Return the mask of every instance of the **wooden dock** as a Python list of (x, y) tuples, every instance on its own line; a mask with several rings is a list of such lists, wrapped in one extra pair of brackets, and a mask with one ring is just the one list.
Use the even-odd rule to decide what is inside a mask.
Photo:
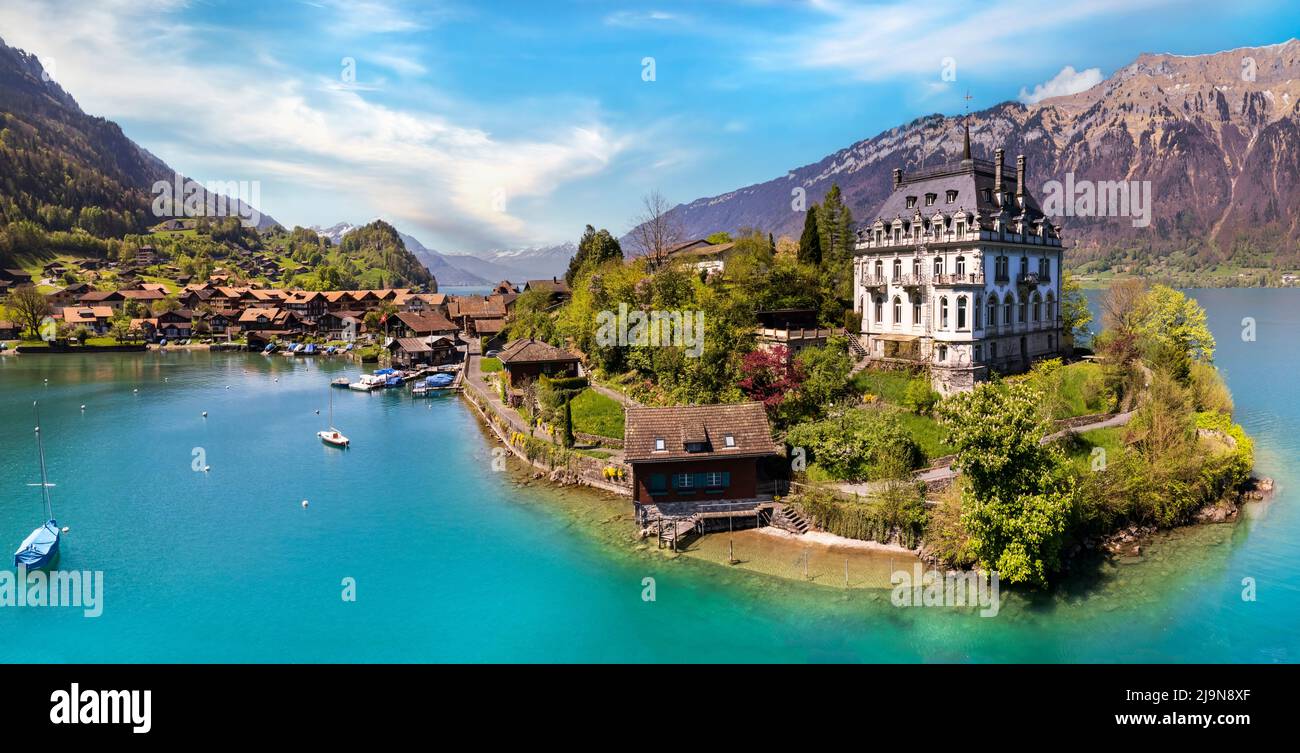
[(641, 511), (641, 537), (656, 536), (659, 548), (667, 547), (677, 552), (687, 539), (711, 532), (762, 527), (772, 523), (773, 515), (778, 506), (771, 499), (757, 498), (730, 502), (674, 504), (670, 506), (644, 505)]

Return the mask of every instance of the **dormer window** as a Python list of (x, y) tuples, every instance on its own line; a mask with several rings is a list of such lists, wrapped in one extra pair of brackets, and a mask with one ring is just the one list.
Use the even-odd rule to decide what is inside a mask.
[(937, 195), (933, 193), (927, 193), (925, 196), (925, 206), (933, 206), (937, 198)]
[(661, 437), (657, 437), (655, 440), (655, 451), (660, 452), (665, 451), (665, 440)]
[(906, 208), (910, 209), (915, 207), (917, 202), (917, 196), (906, 196)]
[(724, 446), (730, 448), (734, 448), (736, 445), (734, 435), (728, 434), (724, 436)]
[(707, 444), (703, 442), (687, 442), (685, 446), (686, 451), (690, 453), (698, 453), (707, 451)]
[(946, 193), (946, 203), (950, 204), (955, 202), (957, 198), (958, 194), (958, 190), (948, 190)]
[(992, 188), (984, 188), (982, 191), (984, 201), (988, 203), (992, 203)]

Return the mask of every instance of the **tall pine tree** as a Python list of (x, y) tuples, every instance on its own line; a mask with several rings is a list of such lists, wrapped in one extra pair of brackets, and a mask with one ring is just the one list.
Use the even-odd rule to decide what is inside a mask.
[(820, 265), (822, 257), (822, 253), (818, 217), (818, 205), (814, 204), (806, 211), (805, 225), (803, 229), (799, 244), (798, 259), (801, 263)]

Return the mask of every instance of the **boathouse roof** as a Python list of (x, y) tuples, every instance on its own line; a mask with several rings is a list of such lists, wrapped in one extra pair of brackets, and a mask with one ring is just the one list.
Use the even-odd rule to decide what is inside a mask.
[(667, 407), (660, 408), (636, 406), (627, 408), (624, 441), (626, 458), (630, 462), (649, 462), (706, 459), (725, 457), (763, 457), (777, 454), (764, 406), (758, 401), (734, 404)]

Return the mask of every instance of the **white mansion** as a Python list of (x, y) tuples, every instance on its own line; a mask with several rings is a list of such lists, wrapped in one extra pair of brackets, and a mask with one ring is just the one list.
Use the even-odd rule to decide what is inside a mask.
[(883, 366), (928, 366), (936, 389), (946, 395), (987, 379), (990, 372), (1024, 371), (1033, 359), (1058, 354), (1062, 348), (1062, 326), (1059, 309), (1062, 250), (1059, 229), (1047, 219), (1025, 185), (1024, 155), (1017, 157), (1014, 184), (1005, 183), (1002, 149), (996, 150), (994, 162), (971, 159), (968, 131), (962, 160), (905, 177), (900, 169), (893, 170), (893, 194), (883, 203), (875, 222), (858, 230), (854, 261), (854, 307), (862, 313), (862, 342), (869, 358)]

